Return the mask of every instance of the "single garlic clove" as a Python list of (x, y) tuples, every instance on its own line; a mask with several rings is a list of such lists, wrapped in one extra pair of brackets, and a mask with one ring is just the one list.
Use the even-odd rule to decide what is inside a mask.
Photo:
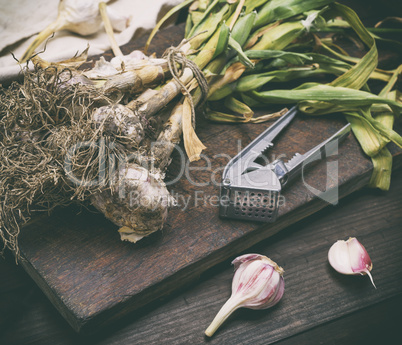
[(334, 269), (338, 272), (344, 274), (355, 274), (351, 268), (349, 253), (348, 244), (345, 240), (339, 240), (334, 244), (333, 244), (328, 253), (328, 258), (329, 262)]
[(368, 275), (374, 287), (376, 288), (370, 272), (373, 266), (372, 262), (364, 246), (355, 238), (350, 238), (346, 241), (340, 240), (332, 245), (328, 253), (328, 259), (331, 266), (339, 273), (349, 275)]
[(362, 244), (355, 238), (351, 238), (347, 241), (348, 245), (349, 252), (351, 267), (352, 271), (360, 273), (360, 271), (366, 270), (370, 271), (372, 268), (372, 262), (366, 250)]
[(208, 337), (212, 336), (221, 324), (237, 309), (243, 307), (253, 309), (266, 309), (275, 305), (282, 298), (284, 291), (283, 269), (270, 259), (265, 256), (257, 254), (246, 254), (235, 259), (232, 263), (235, 267), (235, 272), (232, 283), (232, 295), (223, 306), (205, 332)]

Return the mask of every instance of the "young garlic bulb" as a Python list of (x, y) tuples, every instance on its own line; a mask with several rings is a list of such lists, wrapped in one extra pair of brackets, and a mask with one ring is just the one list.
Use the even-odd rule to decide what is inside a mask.
[(339, 273), (349, 275), (368, 275), (374, 287), (376, 288), (370, 272), (373, 266), (372, 262), (364, 246), (355, 238), (349, 238), (347, 241), (339, 240), (332, 245), (328, 253), (328, 259), (331, 266)]
[(137, 115), (131, 110), (125, 106), (120, 104), (114, 104), (100, 107), (93, 112), (92, 117), (96, 127), (103, 126), (105, 132), (108, 133), (120, 136), (124, 139), (126, 148), (131, 150), (137, 148), (144, 137), (144, 132), (143, 127)]
[(232, 263), (235, 267), (235, 273), (232, 283), (232, 295), (220, 310), (210, 325), (205, 332), (207, 336), (211, 337), (222, 323), (237, 309), (243, 307), (253, 309), (266, 309), (271, 307), (278, 303), (282, 297), (284, 292), (284, 281), (283, 276), (284, 270), (273, 261), (265, 256), (257, 254), (246, 254), (235, 259)]
[[(87, 36), (98, 32), (102, 26), (102, 18), (100, 14), (99, 7), (99, 2), (107, 2), (110, 0), (60, 0), (58, 8), (58, 15), (56, 20), (50, 24), (42, 31), (37, 36), (24, 53), (20, 60), (21, 64), (30, 59), (36, 49), (41, 43), (55, 32), (62, 30), (68, 30), (83, 36)], [(107, 9), (107, 13), (113, 28), (117, 31), (122, 31), (129, 25), (129, 17), (123, 16), (108, 8)]]
[[(162, 228), (167, 218), (169, 207), (175, 204), (175, 200), (170, 194), (163, 181), (164, 171), (170, 160), (169, 158), (181, 134), (181, 112), (173, 110), (151, 151), (150, 159), (154, 162), (152, 169), (148, 170), (134, 163), (121, 167), (113, 183), (111, 190), (105, 190), (92, 195), (91, 200), (92, 204), (116, 225), (120, 226), (119, 232), (122, 240), (126, 240), (134, 243), (156, 231)], [(114, 112), (113, 107), (107, 106), (92, 118), (98, 123), (105, 120), (102, 114), (109, 114), (110, 128), (114, 133), (130, 124)], [(120, 109), (128, 108), (120, 105)]]
[(152, 174), (146, 169), (134, 163), (130, 163), (120, 169), (112, 186), (112, 193), (108, 190), (91, 195), (91, 203), (109, 219), (115, 224), (120, 226), (119, 232), (122, 240), (126, 240), (134, 243), (154, 232), (160, 230), (163, 226), (167, 218), (168, 213), (168, 209), (173, 200), (162, 178), (156, 174)]

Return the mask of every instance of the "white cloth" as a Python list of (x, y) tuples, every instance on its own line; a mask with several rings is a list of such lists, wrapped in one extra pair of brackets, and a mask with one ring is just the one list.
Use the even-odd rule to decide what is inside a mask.
[[(20, 68), (9, 52), (13, 52), (16, 58), (20, 58), (37, 34), (57, 18), (59, 0), (0, 0), (0, 81), (14, 77), (19, 73)], [(155, 26), (158, 14), (163, 6), (174, 6), (183, 0), (114, 0), (107, 4), (111, 9), (126, 16), (131, 16), (129, 27), (119, 33), (115, 33), (116, 41), (120, 46), (129, 42), (139, 28), (150, 29)], [(82, 52), (89, 44), (89, 55), (98, 55), (111, 48), (103, 26), (100, 31), (93, 35), (83, 37), (65, 30), (57, 32), (52, 39), (48, 41), (45, 52), (41, 56), (44, 60), (57, 61), (70, 58), (78, 52)], [(44, 43), (36, 49), (37, 52), (43, 50)]]

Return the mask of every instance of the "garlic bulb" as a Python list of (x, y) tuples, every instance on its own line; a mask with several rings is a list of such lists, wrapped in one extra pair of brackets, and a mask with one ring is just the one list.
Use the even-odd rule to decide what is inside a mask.
[(223, 306), (205, 332), (208, 337), (212, 336), (221, 324), (237, 309), (243, 307), (253, 309), (267, 309), (277, 304), (282, 297), (284, 292), (284, 281), (283, 276), (284, 270), (269, 258), (258, 254), (246, 254), (235, 259), (232, 263), (235, 268), (235, 272), (232, 283), (232, 295)]
[(101, 29), (102, 20), (99, 14), (99, 1), (89, 0), (60, 0), (58, 11), (58, 17), (56, 21), (60, 25), (60, 29), (65, 29), (83, 36), (94, 34)]
[(330, 264), (337, 272), (348, 275), (368, 275), (374, 287), (376, 288), (372, 276), (370, 272), (373, 266), (372, 262), (364, 246), (355, 238), (350, 237), (347, 241), (339, 240), (332, 245), (328, 253), (328, 259)]
[[(99, 2), (107, 2), (110, 0), (60, 0), (58, 8), (58, 15), (56, 20), (50, 24), (42, 31), (38, 35), (25, 52), (20, 61), (21, 64), (27, 61), (33, 54), (36, 48), (46, 39), (55, 32), (62, 30), (68, 30), (83, 36), (93, 35), (101, 29), (103, 21), (99, 9)], [(126, 16), (119, 15), (114, 11), (107, 9), (107, 13), (114, 29), (120, 31), (126, 28), (129, 24), (130, 18)]]
[(93, 112), (92, 117), (96, 127), (103, 126), (105, 132), (111, 134), (122, 136), (124, 139), (126, 148), (131, 150), (137, 148), (145, 136), (143, 128), (138, 116), (134, 114), (134, 112), (125, 106), (120, 104), (114, 104), (100, 107)]
[(161, 176), (151, 173), (146, 169), (134, 163), (130, 163), (120, 169), (112, 186), (112, 191), (108, 190), (96, 193), (91, 196), (91, 203), (109, 219), (115, 224), (120, 226), (119, 232), (122, 240), (126, 240), (134, 243), (146, 236), (162, 228), (167, 218), (169, 206), (173, 203), (173, 199), (169, 193)]

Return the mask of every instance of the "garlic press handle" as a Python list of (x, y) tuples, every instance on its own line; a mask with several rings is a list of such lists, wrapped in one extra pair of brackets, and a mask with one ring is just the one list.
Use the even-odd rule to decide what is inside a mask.
[(348, 135), (351, 128), (350, 124), (347, 124), (341, 129), (328, 139), (318, 145), (303, 155), (297, 154), (289, 161), (286, 164), (280, 161), (275, 164), (274, 170), (281, 182), (283, 186), (288, 182), (298, 176), (307, 164), (317, 160), (326, 158), (327, 156), (331, 155), (338, 150), (339, 143), (345, 139)]

